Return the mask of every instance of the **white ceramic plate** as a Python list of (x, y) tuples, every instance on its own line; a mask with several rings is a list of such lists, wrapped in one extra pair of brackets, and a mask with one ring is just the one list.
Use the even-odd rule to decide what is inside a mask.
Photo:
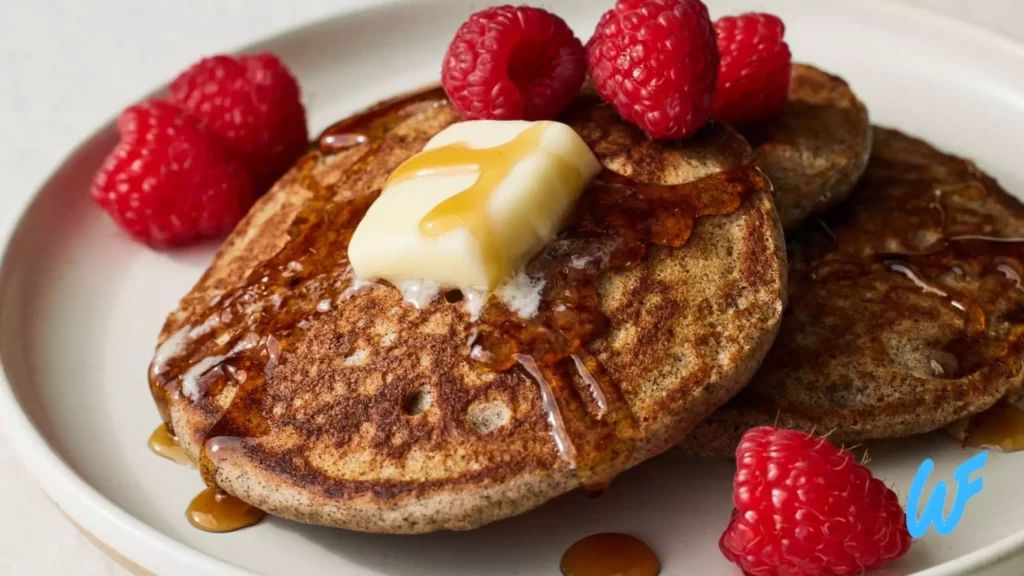
[[(151, 455), (144, 442), (159, 420), (144, 379), (156, 336), (166, 314), (195, 281), (213, 255), (214, 245), (172, 253), (154, 252), (127, 240), (87, 198), (90, 176), (117, 138), (109, 124), (78, 148), (54, 174), (25, 213), (4, 257), (0, 282), (0, 350), (7, 380), (0, 388), (0, 418), (14, 446), (48, 494), (84, 529), (145, 569), (161, 574), (217, 575), (552, 574), (565, 547), (579, 537), (599, 531), (624, 531), (640, 535), (658, 551), (666, 574), (737, 574), (717, 550), (717, 539), (729, 517), (732, 463), (666, 455), (620, 477), (602, 499), (572, 493), (529, 514), (470, 533), (404, 537), (374, 536), (305, 526), (273, 519), (251, 529), (224, 535), (205, 534), (188, 526), (183, 508), (202, 485), (197, 473)], [(794, 56), (846, 77), (867, 103), (874, 121), (902, 128), (972, 158), (1018, 193), (1024, 190), (1024, 169), (1019, 160), (1024, 113), (1024, 47), (928, 13), (875, 2), (772, 1), (770, 9), (784, 17)], [(393, 4), (332, 19), (252, 46), (280, 54), (301, 80), (314, 132), (348, 113), (393, 94), (436, 80), (444, 48), (458, 24), (482, 3), (454, 0)], [(1024, 544), (1024, 502), (1018, 488), (1024, 476), (1024, 454), (992, 454), (983, 472), (985, 491), (971, 500), (958, 530), (946, 538), (931, 532), (885, 573), (951, 574), (972, 571), (1016, 553)], [(936, 477), (951, 480), (953, 469), (971, 454), (940, 434), (873, 446), (871, 468), (905, 497), (915, 470), (925, 456), (937, 461)], [(609, 0), (564, 0), (542, 3), (564, 17), (586, 39)], [(711, 1), (713, 15), (766, 7), (761, 2)]]

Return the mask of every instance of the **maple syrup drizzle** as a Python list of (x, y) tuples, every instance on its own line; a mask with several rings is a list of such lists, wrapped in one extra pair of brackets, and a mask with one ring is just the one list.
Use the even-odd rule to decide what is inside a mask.
[(584, 538), (571, 545), (563, 555), (560, 566), (563, 576), (657, 576), (661, 570), (660, 562), (654, 551), (644, 542), (632, 536), (618, 533), (599, 533)]
[(1020, 288), (1020, 277), (1018, 270), (1024, 257), (1024, 238), (1002, 238), (979, 235), (955, 235), (938, 239), (922, 253), (883, 253), (878, 256), (888, 270), (904, 275), (924, 292), (942, 298), (952, 307), (964, 315), (964, 328), (968, 338), (977, 339), (983, 335), (989, 322), (983, 308), (952, 289), (941, 289), (925, 278), (934, 278), (951, 271), (961, 277), (967, 273), (963, 265), (969, 259), (974, 262), (973, 267), (978, 274), (1000, 274), (1010, 282), (1015, 289)]
[(181, 446), (177, 437), (171, 433), (167, 425), (162, 423), (154, 431), (150, 436), (148, 440), (148, 446), (152, 452), (164, 458), (185, 466), (194, 468), (195, 464), (192, 461), (185, 453)]
[(587, 390), (587, 394), (580, 395), (586, 398), (592, 398), (594, 407), (591, 411), (591, 415), (598, 420), (603, 419), (608, 409), (608, 402), (599, 382), (591, 373), (591, 369), (587, 368), (586, 361), (578, 354), (572, 354), (571, 358), (575, 366), (577, 374)]
[(1002, 401), (997, 403), (986, 411), (972, 417), (966, 431), (965, 445), (997, 450), (1003, 452), (1011, 452), (1024, 450), (1024, 410), (1012, 403)]
[(438, 86), (382, 102), (363, 112), (335, 123), (323, 131), (317, 139), (318, 148), (322, 154), (335, 154), (357, 146), (379, 140), (380, 136), (405, 119), (430, 108), (447, 105), (448, 101), (442, 88)]
[[(477, 179), (469, 188), (446, 199), (433, 208), (420, 222), (420, 232), (426, 236), (435, 237), (463, 227), (476, 239), (482, 250), (489, 278), (489, 288), (493, 290), (502, 279), (501, 272), (505, 268), (499, 244), (502, 239), (497, 237), (488, 214), (491, 196), (515, 167), (530, 154), (539, 149), (544, 135), (551, 123), (538, 122), (504, 144), (489, 148), (472, 148), (464, 143), (456, 143), (422, 152), (408, 160), (392, 173), (384, 187), (393, 185), (416, 177), (443, 174), (477, 173)], [(559, 180), (567, 183), (567, 187), (578, 187), (583, 177), (578, 168), (560, 156), (551, 153), (548, 157), (553, 163)], [(560, 201), (558, 194), (543, 195), (539, 200), (554, 204)], [(554, 211), (554, 206), (538, 206), (537, 210), (542, 213)]]
[(187, 508), (186, 515), (190, 524), (197, 528), (208, 532), (221, 533), (229, 532), (255, 525), (266, 517), (266, 513), (259, 509), (250, 505), (235, 497), (213, 488), (208, 487), (198, 494), (190, 503)]
[(583, 193), (575, 214), (558, 238), (552, 241), (541, 254), (527, 265), (526, 271), (531, 277), (544, 278), (545, 284), (537, 316), (524, 324), (513, 312), (490, 303), (483, 308), (475, 342), (489, 353), (484, 363), (489, 370), (504, 371), (516, 365), (515, 353), (530, 355), (542, 366), (552, 366), (584, 350), (584, 344), (603, 334), (608, 321), (600, 311), (596, 283), (606, 273), (631, 267), (642, 261), (650, 245), (680, 247), (689, 239), (696, 218), (707, 215), (727, 214), (737, 209), (749, 192), (769, 187), (767, 179), (751, 164), (682, 185), (664, 186), (641, 184), (605, 169)]
[(368, 138), (364, 135), (356, 133), (326, 133), (319, 140), (319, 148), (322, 153), (327, 154), (336, 154), (367, 142)]
[[(526, 320), (493, 299), (485, 303), (475, 324), (472, 359), (484, 370), (505, 371), (520, 366), (538, 385), (559, 456), (572, 461), (582, 486), (596, 490), (606, 485), (616, 471), (631, 461), (636, 425), (627, 402), (584, 345), (603, 334), (608, 322), (601, 311), (596, 285), (602, 275), (640, 263), (650, 244), (677, 247), (686, 243), (699, 216), (731, 213), (753, 191), (770, 189), (767, 179), (751, 163), (680, 186), (643, 185), (606, 170), (585, 190), (573, 216), (558, 238), (527, 266), (527, 274), (545, 281), (537, 316)], [(361, 150), (338, 182), (326, 188), (312, 173), (323, 153), (316, 149), (299, 160), (293, 174), (311, 195), (288, 227), (288, 240), (275, 255), (257, 265), (243, 282), (219, 296), (217, 322), (207, 323), (208, 318), (191, 319), (205, 329), (180, 329), (150, 368), (150, 389), (165, 419), (173, 395), (219, 397), (228, 386), (230, 403), (206, 433), (198, 467), (208, 486), (215, 487), (218, 462), (212, 440), (258, 438), (272, 430), (270, 407), (265, 384), (290, 354), (295, 330), (305, 330), (325, 299), (335, 303), (370, 291), (353, 283), (346, 253), (349, 239), (379, 190), (338, 202), (335, 192), (373, 163), (399, 160), (376, 155), (387, 131), (420, 111), (449, 105), (438, 88), (390, 102), (330, 127), (319, 139), (326, 148), (346, 133), (367, 137), (352, 150)], [(439, 207), (425, 222), (440, 227), (453, 218), (477, 218), (474, 207), (487, 189), (482, 185), (477, 193), (456, 195), (457, 201)], [(471, 164), (499, 161), (481, 154), (472, 162), (454, 157), (451, 148), (428, 163), (412, 164), (391, 175), (392, 180), (438, 165), (462, 170)], [(508, 148), (517, 154), (539, 135), (539, 129)], [(186, 391), (181, 388), (186, 374), (195, 386)]]
[(519, 364), (538, 386), (540, 391), (542, 408), (546, 414), (558, 452), (561, 458), (572, 466), (576, 467), (576, 449), (568, 435), (563, 418), (550, 384), (545, 376), (532, 357), (520, 354), (516, 354), (516, 359)]
[[(1024, 346), (1024, 317), (1022, 304), (1014, 304), (1024, 266), (1024, 238), (970, 233), (976, 231), (1020, 230), (1024, 211), (1014, 202), (1006, 205), (1010, 216), (998, 217), (969, 208), (989, 195), (989, 186), (998, 194), (998, 184), (981, 174), (967, 161), (959, 173), (948, 163), (942, 177), (966, 179), (963, 183), (934, 185), (936, 176), (917, 165), (873, 158), (858, 188), (847, 202), (836, 207), (816, 226), (808, 224), (792, 237), (791, 277), (800, 279), (791, 285), (791, 302), (800, 296), (803, 282), (857, 281), (877, 273), (898, 274), (907, 279), (912, 288), (940, 300), (963, 317), (963, 334), (930, 351), (926, 360), (931, 376), (958, 380), (996, 362), (1013, 371), (1022, 370), (1020, 354)], [(848, 306), (849, 317), (833, 318), (839, 325), (865, 322), (856, 306)], [(1007, 289), (987, 276), (1006, 279)], [(885, 317), (870, 321), (886, 322)], [(1003, 202), (997, 195), (992, 200)]]
[[(963, 317), (963, 337), (955, 338), (938, 349), (932, 351), (928, 360), (933, 376), (948, 379), (960, 379), (993, 362), (1015, 362), (1024, 344), (1024, 332), (1018, 328), (1000, 338), (993, 338), (987, 335), (989, 320), (984, 309), (970, 299), (950, 288), (941, 288), (927, 278), (932, 278), (954, 269), (955, 265), (949, 263), (950, 254), (956, 252), (946, 248), (930, 254), (880, 254), (878, 259), (887, 271), (906, 277), (914, 287), (924, 293), (941, 299)], [(832, 260), (815, 264), (809, 275), (815, 281), (857, 278), (870, 273), (870, 264)]]
[[(910, 280), (917, 288), (926, 293), (935, 295), (944, 298), (949, 298), (949, 294), (920, 278), (916, 272), (910, 267), (904, 264), (894, 261), (888, 260), (883, 263), (889, 270), (902, 275)], [(951, 303), (953, 307), (964, 312), (965, 308), (964, 305), (952, 299)]]

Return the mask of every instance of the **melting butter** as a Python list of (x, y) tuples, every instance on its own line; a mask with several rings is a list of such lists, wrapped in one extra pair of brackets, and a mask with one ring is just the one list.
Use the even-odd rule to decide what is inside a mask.
[(505, 280), (513, 276), (557, 234), (582, 191), (598, 173), (601, 166), (584, 142), (569, 126), (555, 122), (472, 121), (453, 124), (435, 136), (422, 151), (401, 165), (388, 179), (381, 194), (357, 228), (349, 245), (349, 257), (356, 277), (363, 280), (387, 280), (393, 284), (408, 286), (409, 282), (431, 282), (444, 289), (493, 291)]

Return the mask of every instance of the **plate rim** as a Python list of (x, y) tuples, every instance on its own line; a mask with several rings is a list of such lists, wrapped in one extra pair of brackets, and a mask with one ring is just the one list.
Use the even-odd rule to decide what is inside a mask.
[[(22, 405), (2, 356), (0, 347), (0, 421), (3, 435), (22, 464), (53, 504), (82, 530), (144, 569), (160, 573), (170, 564), (198, 576), (260, 576), (255, 573), (197, 549), (158, 530), (117, 505), (77, 473), (50, 444)], [(70, 162), (113, 127), (116, 117), (110, 117), (70, 149), (22, 201), (13, 207), (14, 216), (0, 233), (0, 311), (7, 306), (11, 262), (18, 249), (26, 218), (41, 203), (42, 193)], [(1024, 43), (995, 30), (956, 17), (927, 6), (872, 0), (867, 1), (839, 0), (841, 4), (877, 11), (901, 18), (917, 19), (927, 25), (951, 30), (1024, 61)], [(341, 6), (334, 12), (256, 39), (224, 53), (239, 53), (257, 50), (267, 44), (285, 41), (292, 37), (301, 36), (318, 27), (331, 25), (344, 19), (389, 11), (416, 4), (448, 4), (450, 0), (381, 0), (372, 5)], [(1024, 555), (1024, 529), (959, 557), (915, 573), (914, 576), (948, 576), (990, 567), (1015, 556)], [(159, 93), (166, 84), (146, 94)]]

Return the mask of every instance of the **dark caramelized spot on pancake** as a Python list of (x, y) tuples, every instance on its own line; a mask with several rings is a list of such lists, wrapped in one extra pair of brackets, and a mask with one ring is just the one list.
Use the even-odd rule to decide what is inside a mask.
[[(600, 310), (598, 286), (603, 275), (642, 262), (649, 246), (679, 247), (686, 243), (699, 216), (732, 213), (750, 193), (769, 190), (769, 182), (751, 163), (750, 149), (737, 144), (728, 170), (703, 179), (671, 186), (637, 182), (643, 175), (622, 176), (607, 170), (584, 192), (568, 225), (528, 266), (527, 274), (544, 282), (538, 314), (524, 319), (492, 297), (484, 307), (467, 350), (481, 371), (505, 371), (523, 365), (550, 401), (543, 404), (553, 435), (569, 439), (561, 453), (576, 469), (582, 484), (601, 487), (632, 455), (635, 423), (626, 402), (585, 345), (605, 332), (608, 322)], [(209, 329), (185, 340), (181, 353), (151, 371), (151, 389), (161, 407), (188, 381), (188, 395), (215, 395), (225, 389), (234, 391), (205, 438), (259, 438), (278, 426), (316, 426), (317, 413), (273, 414), (272, 407), (293, 399), (269, 398), (266, 382), (302, 345), (310, 318), (323, 314), (383, 313), (382, 309), (359, 311), (359, 293), (352, 281), (346, 249), (351, 235), (380, 190), (353, 196), (350, 190), (365, 168), (385, 156), (392, 169), (404, 159), (380, 149), (386, 133), (404, 121), (429, 108), (449, 105), (437, 89), (388, 103), (327, 129), (327, 149), (339, 140), (358, 141), (340, 153), (357, 155), (340, 180), (327, 186), (313, 174), (324, 154), (316, 149), (301, 160), (292, 174), (311, 195), (291, 222), (287, 241), (275, 255), (256, 265), (244, 281), (223, 293), (214, 307), (216, 319), (190, 318), (189, 326), (209, 325)], [(333, 408), (358, 413), (373, 409), (374, 447), (387, 454), (401, 454), (413, 441), (405, 419), (427, 417), (430, 411), (458, 399), (444, 398), (414, 382), (389, 383), (383, 373), (376, 404), (363, 397), (345, 397)], [(338, 362), (358, 362), (357, 334), (335, 333), (324, 336), (338, 351)], [(288, 467), (292, 477), (318, 473), (301, 455), (284, 455), (272, 461)], [(696, 137), (742, 143), (742, 139), (722, 126), (711, 126)], [(383, 493), (403, 490), (398, 484), (349, 482), (346, 487)], [(358, 433), (359, 417), (339, 423), (335, 433), (340, 443)], [(204, 446), (200, 465), (207, 484), (214, 485), (216, 466)], [(470, 426), (483, 433), (492, 431), (489, 415)], [(330, 491), (335, 479), (309, 479)], [(417, 151), (427, 142), (402, 142)], [(356, 300), (343, 311), (340, 303), (350, 298)], [(419, 357), (394, 359), (418, 364)], [(510, 400), (516, 401), (516, 390), (507, 390)], [(341, 138), (352, 133), (366, 138)], [(446, 301), (458, 300), (449, 292)], [(311, 330), (328, 330), (322, 324)]]

